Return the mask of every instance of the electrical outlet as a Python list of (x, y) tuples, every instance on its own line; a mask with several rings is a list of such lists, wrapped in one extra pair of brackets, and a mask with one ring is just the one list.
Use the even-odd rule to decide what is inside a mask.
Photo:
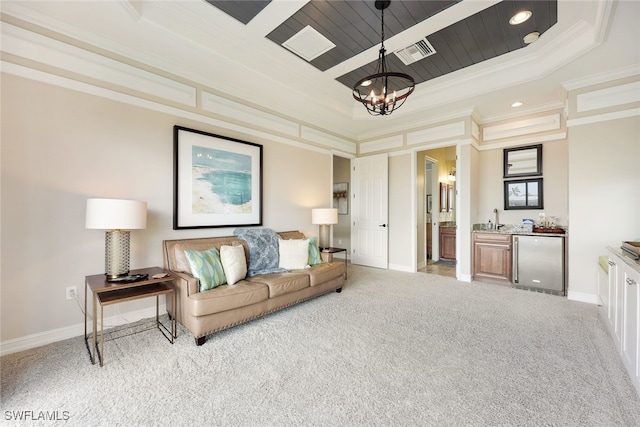
[(77, 287), (75, 286), (70, 286), (66, 288), (66, 299), (69, 300), (77, 299)]
[(340, 239), (338, 239), (338, 244), (341, 245), (342, 244), (342, 240)]

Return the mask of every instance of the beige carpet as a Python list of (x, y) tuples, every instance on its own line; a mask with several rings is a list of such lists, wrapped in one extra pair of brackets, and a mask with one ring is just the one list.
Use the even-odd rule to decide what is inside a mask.
[(640, 403), (596, 307), (553, 296), (480, 283), (465, 283), (441, 276), (392, 272), (350, 265), (348, 282), (341, 294), (332, 293), (210, 337), (202, 347), (196, 347), (193, 338), (182, 330), (173, 347), (155, 329), (106, 343), (106, 366), (91, 365), (81, 337), (1, 358), (2, 425), (63, 425), (60, 421), (14, 421), (29, 410), (32, 417), (55, 416), (71, 426), (198, 425), (320, 425), (539, 426), (640, 426)]

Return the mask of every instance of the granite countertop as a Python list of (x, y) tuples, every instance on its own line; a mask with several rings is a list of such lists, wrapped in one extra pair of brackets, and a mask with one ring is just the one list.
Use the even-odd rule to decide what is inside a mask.
[(501, 225), (499, 229), (487, 229), (485, 224), (474, 224), (472, 227), (472, 233), (485, 233), (517, 235), (533, 235), (542, 236), (565, 237), (569, 236), (566, 227), (560, 227), (563, 231), (562, 233), (552, 232), (547, 233), (543, 232), (533, 232), (533, 227), (508, 224)]
[(444, 221), (439, 223), (439, 227), (442, 228), (456, 228), (457, 225), (456, 222), (452, 221)]

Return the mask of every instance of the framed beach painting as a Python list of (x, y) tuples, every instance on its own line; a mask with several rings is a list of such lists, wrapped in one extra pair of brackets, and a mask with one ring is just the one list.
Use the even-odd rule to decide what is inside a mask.
[(174, 208), (173, 229), (249, 226), (262, 225), (262, 145), (256, 144), (174, 125)]

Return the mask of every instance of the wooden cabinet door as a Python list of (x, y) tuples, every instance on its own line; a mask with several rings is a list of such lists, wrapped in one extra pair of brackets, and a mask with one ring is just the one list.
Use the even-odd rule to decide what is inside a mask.
[(441, 227), (440, 230), (440, 258), (444, 260), (456, 260), (456, 229), (453, 227)]
[(512, 264), (511, 253), (511, 243), (509, 235), (491, 234), (484, 235), (480, 234), (474, 235), (473, 254), (473, 278), (479, 280), (485, 280), (494, 283), (506, 284), (511, 285), (511, 268)]

